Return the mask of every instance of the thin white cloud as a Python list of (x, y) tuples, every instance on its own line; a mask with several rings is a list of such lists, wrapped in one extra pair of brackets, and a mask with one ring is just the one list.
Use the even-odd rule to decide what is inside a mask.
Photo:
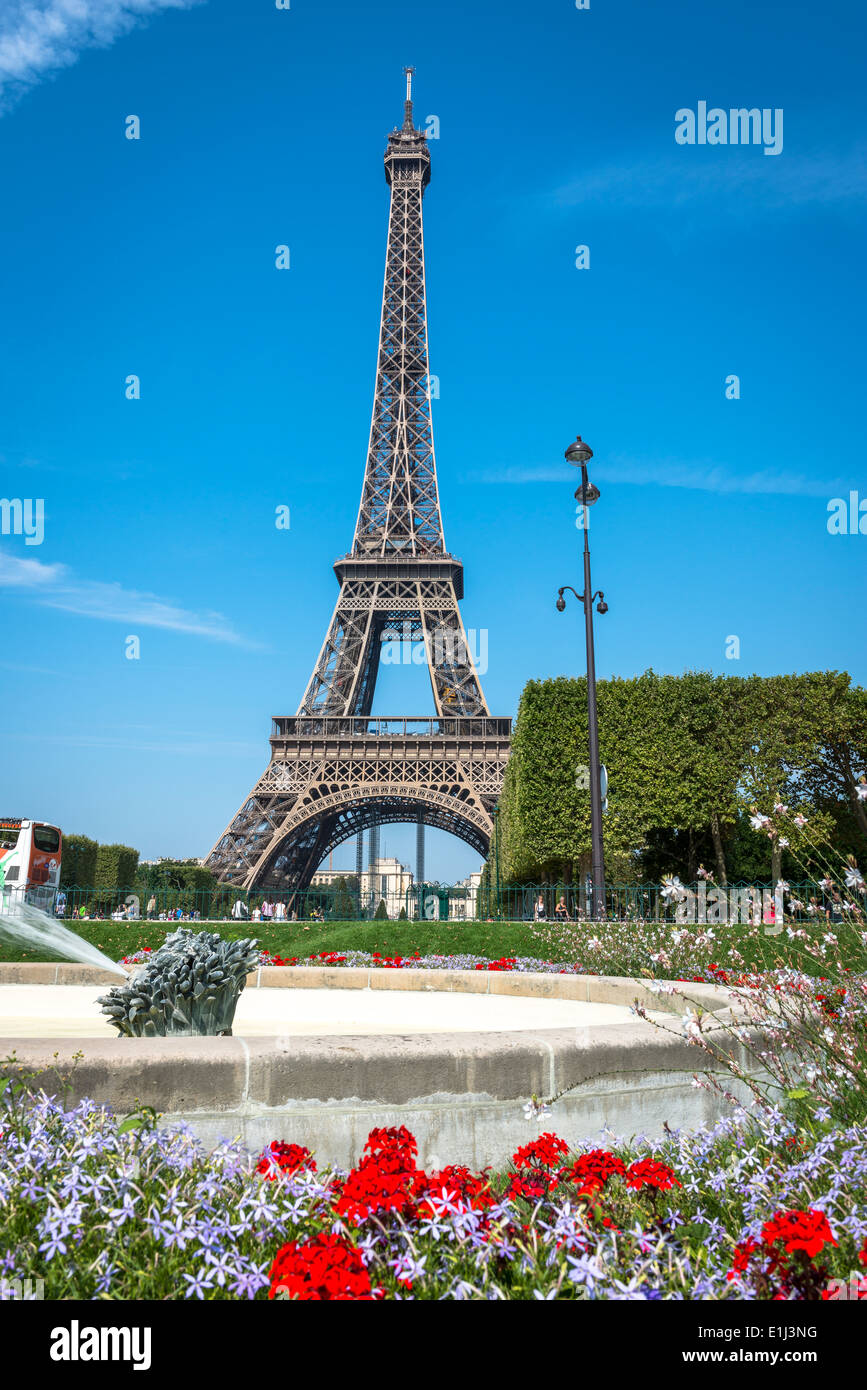
[[(804, 475), (785, 473), (769, 469), (738, 474), (726, 466), (707, 461), (687, 462), (669, 459), (639, 460), (613, 455), (603, 463), (590, 465), (592, 478), (601, 482), (698, 490), (722, 494), (752, 494), (830, 497), (843, 494), (849, 485), (840, 479), (819, 479)], [(471, 480), (483, 483), (508, 484), (527, 484), (574, 481), (578, 475), (569, 465), (550, 464), (533, 467), (516, 466), (498, 470), (482, 470), (470, 475)]]
[(61, 564), (44, 564), (40, 561), (13, 556), (0, 551), (0, 587), (6, 587), (30, 589), (45, 589), (61, 582), (67, 568)]
[[(605, 166), (589, 171), (552, 191), (553, 202), (560, 207), (599, 205), (621, 209), (657, 207), (669, 211), (706, 199), (729, 198), (720, 210), (753, 215), (757, 209), (789, 209), (810, 204), (832, 204), (862, 202), (867, 196), (867, 147), (860, 145), (846, 151), (828, 153), (784, 152), (779, 158), (765, 159), (758, 148), (703, 148), (683, 147), (662, 158)], [(744, 194), (744, 202), (732, 201), (731, 194)]]
[(82, 51), (88, 48), (108, 46), (148, 17), (163, 10), (189, 8), (200, 0), (0, 0), (0, 112), (9, 108), (21, 94), (51, 72), (74, 64)]
[(0, 587), (29, 592), (42, 605), (80, 616), (122, 623), (134, 630), (138, 627), (154, 627), (238, 645), (249, 645), (221, 614), (215, 612), (197, 613), (181, 608), (150, 593), (124, 589), (121, 584), (77, 579), (66, 565), (48, 564), (0, 552)]

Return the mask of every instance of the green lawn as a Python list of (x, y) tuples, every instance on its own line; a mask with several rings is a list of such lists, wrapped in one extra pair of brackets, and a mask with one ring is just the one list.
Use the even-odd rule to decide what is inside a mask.
[[(384, 955), (466, 955), (495, 959), (513, 956), (579, 964), (592, 973), (687, 979), (716, 965), (734, 973), (784, 966), (799, 968), (814, 976), (833, 976), (841, 966), (856, 972), (867, 972), (867, 955), (858, 926), (836, 926), (836, 943), (826, 943), (827, 925), (810, 925), (803, 936), (768, 936), (762, 928), (731, 924), (714, 927), (712, 936), (694, 925), (686, 931), (676, 930), (672, 923), (585, 923), (564, 927), (520, 922), (468, 922), (366, 921), (279, 924), (219, 922), (191, 924), (196, 928), (216, 931), (231, 940), (250, 935), (272, 954), (303, 959), (321, 952), (377, 951)], [(163, 923), (94, 922), (79, 923), (78, 933), (116, 960), (146, 945), (156, 950), (172, 927)], [(31, 961), (53, 958), (43, 949), (24, 950), (17, 944), (0, 940), (0, 961)]]
[[(504, 955), (541, 956), (540, 943), (532, 934), (531, 923), (444, 923), (382, 921), (272, 924), (258, 923), (130, 923), (87, 921), (66, 925), (115, 960), (146, 946), (156, 949), (175, 926), (215, 931), (229, 940), (252, 936), (273, 955), (306, 957), (324, 950), (359, 950), (391, 955), (430, 954), (470, 954), (498, 958)], [(51, 959), (43, 948), (24, 950), (15, 943), (0, 939), (0, 961), (29, 961)]]

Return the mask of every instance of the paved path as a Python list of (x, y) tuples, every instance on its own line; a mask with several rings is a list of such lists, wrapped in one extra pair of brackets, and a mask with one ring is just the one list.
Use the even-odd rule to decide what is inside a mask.
[[(560, 1000), (438, 992), (338, 989), (246, 989), (240, 998), (233, 1031), (237, 1036), (289, 1035), (391, 1034), (478, 1031), (482, 1032), (613, 1025), (637, 1021), (626, 1006)], [(0, 1037), (117, 1037), (116, 1031), (105, 1019), (96, 1000), (108, 988), (89, 985), (0, 985)]]

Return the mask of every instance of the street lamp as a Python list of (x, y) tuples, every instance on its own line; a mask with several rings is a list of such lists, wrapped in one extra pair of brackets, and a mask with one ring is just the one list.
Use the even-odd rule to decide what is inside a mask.
[(500, 900), (500, 857), (499, 848), (500, 844), (499, 833), (499, 817), (500, 809), (498, 804), (493, 808), (494, 828), (494, 838), (495, 860), (497, 916), (498, 921), (501, 915)]
[(599, 499), (600, 490), (588, 481), (587, 463), (593, 456), (593, 450), (579, 437), (564, 451), (568, 463), (581, 468), (581, 484), (573, 496), (581, 501), (584, 536), (584, 591), (579, 595), (570, 584), (559, 588), (556, 604), (559, 613), (567, 606), (563, 594), (568, 589), (584, 606), (585, 622), (590, 769), (592, 866), (592, 915), (594, 920), (602, 920), (605, 915), (605, 879), (602, 822), (602, 807), (593, 626), (593, 602), (598, 599), (597, 612), (601, 615), (608, 611), (603, 591), (594, 592), (591, 583), (588, 518), (586, 509)]

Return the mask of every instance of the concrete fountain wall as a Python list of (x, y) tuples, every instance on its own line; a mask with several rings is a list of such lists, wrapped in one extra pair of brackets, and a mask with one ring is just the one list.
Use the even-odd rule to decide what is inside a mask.
[[(718, 1117), (725, 1103), (693, 1084), (693, 1075), (706, 1069), (708, 1058), (684, 1037), (674, 1011), (667, 1032), (635, 1017), (608, 1026), (484, 1032), (148, 1039), (78, 1038), (3, 1038), (0, 1017), (0, 1075), (22, 1068), (71, 1105), (88, 1096), (122, 1114), (144, 1103), (160, 1112), (163, 1124), (185, 1120), (206, 1144), (237, 1136), (252, 1151), (277, 1138), (310, 1145), (321, 1162), (347, 1166), (357, 1159), (372, 1126), (405, 1124), (416, 1134), (423, 1163), (500, 1164), (536, 1131), (522, 1111), (530, 1096), (548, 1097), (567, 1091), (544, 1124), (571, 1142), (599, 1137), (605, 1129), (622, 1136), (662, 1134), (663, 1128), (693, 1127)], [(413, 991), (523, 996), (628, 1006), (637, 1000), (650, 1010), (685, 1008), (685, 1003), (625, 978), (463, 971), (266, 967), (248, 976), (248, 988)], [(0, 983), (103, 984), (111, 979), (93, 967), (74, 965), (0, 965)], [(681, 985), (690, 999), (726, 1022), (731, 1001), (726, 991), (706, 985)], [(740, 1064), (748, 1066), (746, 1050), (738, 1049)]]

